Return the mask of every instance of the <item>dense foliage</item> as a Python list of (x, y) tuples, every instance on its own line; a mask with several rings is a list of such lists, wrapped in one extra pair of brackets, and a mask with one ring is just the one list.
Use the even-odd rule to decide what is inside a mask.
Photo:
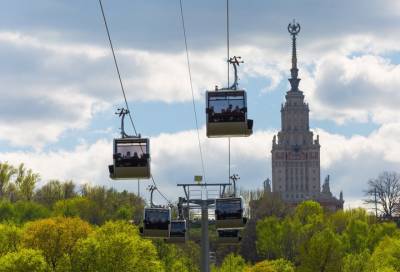
[[(21, 271), (46, 272), (98, 271), (177, 272), (198, 272), (200, 255), (199, 244), (200, 228), (193, 224), (190, 234), (191, 240), (182, 245), (173, 245), (160, 240), (143, 239), (139, 234), (138, 228), (144, 205), (144, 200), (132, 193), (126, 191), (120, 192), (100, 186), (83, 185), (79, 187), (71, 181), (61, 182), (53, 179), (38, 188), (40, 176), (22, 165), (16, 168), (6, 163), (0, 163), (0, 272)], [(311, 201), (303, 202), (294, 209), (287, 207), (280, 197), (272, 193), (261, 194), (256, 191), (256, 199), (249, 193), (250, 219), (242, 233), (243, 239), (240, 245), (233, 246), (219, 245), (212, 224), (210, 229), (211, 250), (216, 252), (216, 260), (212, 267), (212, 272), (318, 272), (377, 272), (400, 271), (400, 231), (394, 222), (381, 222), (361, 208), (333, 213), (325, 211), (318, 203)]]
[(375, 217), (368, 214), (362, 209), (357, 209), (332, 213), (324, 212), (318, 203), (311, 201), (306, 201), (296, 207), (294, 213), (282, 218), (270, 216), (258, 221), (256, 230), (257, 234), (257, 252), (267, 260), (282, 259), (289, 261), (296, 267), (296, 271), (312, 272), (317, 271), (347, 272), (362, 271), (400, 271), (400, 232), (395, 223), (384, 222), (380, 224)]

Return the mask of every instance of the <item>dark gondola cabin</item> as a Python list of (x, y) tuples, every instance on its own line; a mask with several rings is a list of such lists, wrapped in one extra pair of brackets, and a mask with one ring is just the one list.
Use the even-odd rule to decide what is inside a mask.
[(228, 198), (222, 198), (216, 199), (215, 208), (215, 221), (217, 229), (232, 229), (243, 228), (245, 224), (245, 220), (243, 216), (243, 202), (242, 198), (235, 197), (235, 198), (232, 197)]
[(187, 229), (186, 224), (186, 220), (173, 220), (171, 221), (170, 234), (170, 238), (166, 240), (167, 242), (176, 243), (185, 243), (186, 241), (186, 233)]
[(168, 238), (170, 234), (171, 222), (171, 212), (169, 208), (146, 208), (144, 213), (143, 228), (143, 236), (153, 238)]
[(223, 244), (236, 244), (240, 243), (242, 238), (240, 235), (240, 230), (238, 229), (219, 229), (221, 230), (217, 230), (218, 234), (218, 243)]
[(213, 91), (206, 91), (206, 110), (207, 132), (207, 137), (238, 137), (249, 136), (252, 134), (253, 120), (247, 119), (247, 103), (246, 92), (243, 90), (221, 89)]
[(150, 160), (149, 143), (149, 139), (145, 138), (129, 137), (114, 139), (113, 165), (109, 165), (110, 178), (115, 179), (145, 179), (150, 178)]

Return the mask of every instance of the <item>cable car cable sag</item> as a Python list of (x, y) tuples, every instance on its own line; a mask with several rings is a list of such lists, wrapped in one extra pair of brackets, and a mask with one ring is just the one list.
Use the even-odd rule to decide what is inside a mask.
[[(98, 0), (102, 15), (103, 20), (105, 27), (109, 43), (111, 51), (112, 51), (113, 58), (116, 70), (120, 84), (121, 89), (124, 99), (130, 120), (136, 136), (138, 136), (138, 134), (131, 115), (126, 95), (125, 90), (120, 72), (114, 49), (112, 41), (105, 14), (103, 6), (101, 0)], [(151, 175), (151, 179), (154, 185), (158, 189), (156, 189), (159, 194), (170, 204), (171, 202), (158, 188), (153, 176), (154, 175)]]
[(138, 135), (136, 129), (130, 112), (129, 107), (126, 96), (124, 87), (119, 69), (118, 63), (115, 54), (114, 49), (111, 38), (108, 26), (103, 7), (102, 2), (103, 1), (99, 0), (99, 4), (101, 9), (103, 19), (107, 34), (114, 61), (120, 84), (123, 95), (127, 109), (129, 113), (128, 114), (132, 125), (136, 136)]
[(198, 143), (201, 161), (202, 166), (202, 170), (204, 178), (204, 180), (206, 179), (204, 162), (203, 155), (200, 138), (200, 137), (197, 114), (195, 101), (194, 94), (192, 79), (192, 75), (190, 66), (190, 62), (188, 46), (187, 39), (186, 30), (183, 11), (183, 7), (182, 0), (179, 0), (180, 6), (180, 10), (182, 26), (184, 39), (186, 53), (186, 57), (188, 70), (190, 85), (192, 97), (193, 108), (197, 133)]

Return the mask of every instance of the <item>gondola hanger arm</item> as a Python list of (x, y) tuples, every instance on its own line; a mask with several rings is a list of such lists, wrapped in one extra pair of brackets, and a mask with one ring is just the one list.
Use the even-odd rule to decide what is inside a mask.
[(240, 56), (235, 56), (230, 58), (229, 57), (228, 63), (231, 64), (232, 64), (234, 71), (234, 80), (233, 84), (229, 87), (228, 88), (228, 89), (237, 90), (238, 82), (238, 71), (237, 67), (241, 64), (239, 63), (244, 63)]

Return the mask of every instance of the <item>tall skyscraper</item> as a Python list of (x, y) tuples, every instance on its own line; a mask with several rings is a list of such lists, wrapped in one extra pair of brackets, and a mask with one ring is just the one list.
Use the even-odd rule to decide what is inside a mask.
[(280, 193), (283, 199), (291, 204), (295, 204), (308, 199), (316, 200), (329, 209), (334, 210), (343, 208), (343, 201), (342, 196), (339, 200), (332, 196), (329, 186), (329, 175), (325, 181), (321, 192), (320, 169), (320, 149), (319, 136), (314, 137), (313, 133), (309, 127), (309, 106), (304, 100), (304, 94), (299, 88), (300, 77), (298, 78), (296, 43), (296, 37), (300, 30), (300, 25), (294, 21), (288, 25), (288, 30), (292, 37), (292, 60), (291, 77), (289, 80), (291, 88), (286, 94), (286, 100), (281, 109), (281, 130), (273, 137), (272, 146), (272, 190)]

